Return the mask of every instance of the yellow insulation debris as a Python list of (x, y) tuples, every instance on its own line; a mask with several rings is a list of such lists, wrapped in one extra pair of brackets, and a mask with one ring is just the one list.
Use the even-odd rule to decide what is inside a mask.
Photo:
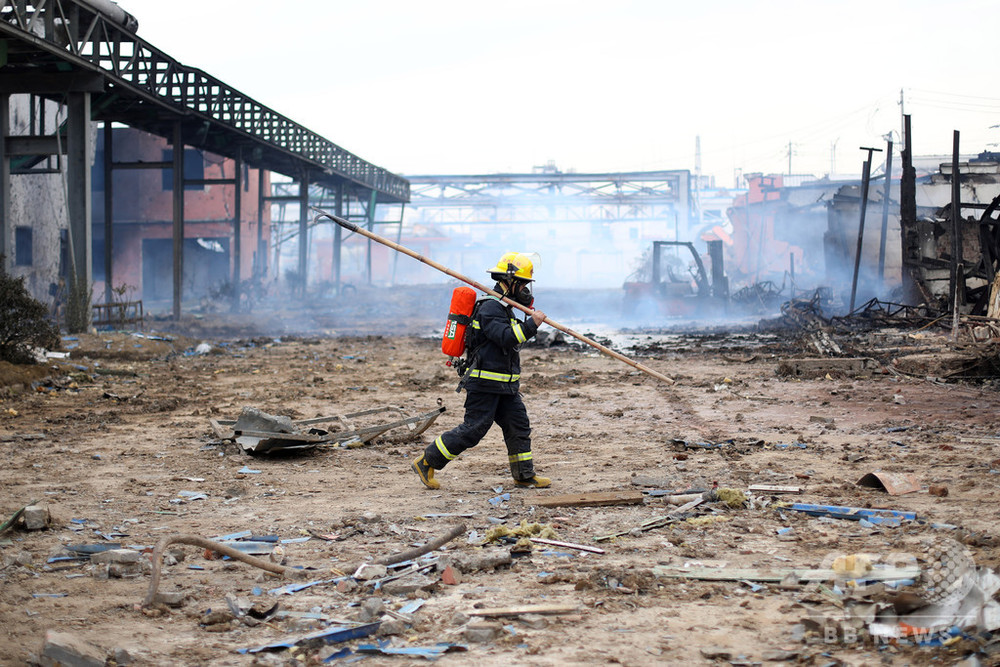
[(537, 537), (545, 539), (558, 539), (558, 535), (550, 524), (528, 523), (527, 520), (523, 520), (519, 526), (512, 528), (506, 525), (499, 525), (491, 528), (485, 533), (484, 543), (493, 542), (505, 537), (513, 537), (522, 538)]
[(720, 488), (716, 490), (716, 497), (730, 508), (735, 509), (742, 508), (747, 499), (744, 492), (737, 489), (727, 488)]
[(708, 516), (693, 517), (685, 520), (686, 523), (693, 526), (705, 526), (716, 523), (728, 521), (731, 517), (723, 515), (706, 515)]

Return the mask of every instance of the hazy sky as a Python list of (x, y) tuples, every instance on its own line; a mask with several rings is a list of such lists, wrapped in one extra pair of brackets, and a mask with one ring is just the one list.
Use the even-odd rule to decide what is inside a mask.
[(732, 185), (735, 172), (787, 172), (789, 143), (793, 173), (824, 173), (861, 173), (862, 145), (884, 147), (887, 132), (899, 146), (901, 88), (912, 120), (915, 154), (951, 154), (953, 130), (960, 130), (963, 153), (976, 153), (999, 141), (1000, 93), (990, 29), (1000, 23), (1000, 3), (995, 0), (743, 1), (602, 0), (415, 1), (271, 0), (119, 0), (139, 21), (138, 35), (186, 65), (197, 67), (367, 160), (401, 174), (527, 172), (550, 161), (563, 171), (615, 171), (695, 168), (696, 136), (701, 136), (702, 172), (715, 175), (720, 185)]

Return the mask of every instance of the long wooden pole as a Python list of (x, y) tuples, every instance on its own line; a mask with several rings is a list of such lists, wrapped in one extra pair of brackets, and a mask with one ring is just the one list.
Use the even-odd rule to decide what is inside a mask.
[[(365, 229), (347, 220), (313, 207), (319, 214), (314, 221), (318, 222), (324, 217), (351, 231), (359, 234), (415, 259), (502, 301), (522, 311), (530, 316), (534, 311), (463, 275), (456, 272), (441, 264), (419, 254), (412, 250)], [(622, 362), (668, 384), (675, 384), (674, 380), (586, 337), (550, 319), (546, 316), (543, 321), (554, 328), (595, 348), (604, 354)]]

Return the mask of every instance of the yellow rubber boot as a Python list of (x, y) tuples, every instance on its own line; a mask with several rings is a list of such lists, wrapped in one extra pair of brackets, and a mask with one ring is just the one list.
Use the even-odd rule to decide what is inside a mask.
[(525, 480), (515, 480), (515, 484), (518, 486), (525, 487), (544, 488), (550, 486), (551, 482), (549, 478), (538, 476), (537, 475)]
[(413, 461), (411, 466), (420, 478), (421, 482), (429, 489), (435, 490), (440, 488), (440, 483), (434, 479), (434, 469), (427, 462), (423, 454)]

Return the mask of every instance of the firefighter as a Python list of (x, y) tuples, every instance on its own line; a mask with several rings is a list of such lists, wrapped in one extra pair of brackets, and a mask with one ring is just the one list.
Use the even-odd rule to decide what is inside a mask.
[[(550, 479), (535, 475), (532, 457), (529, 418), (519, 390), (520, 367), (519, 350), (521, 345), (536, 333), (545, 316), (543, 312), (535, 309), (527, 320), (521, 321), (514, 316), (513, 307), (490, 295), (478, 302), (469, 331), (467, 348), (470, 364), (459, 386), (466, 390), (464, 423), (440, 436), (411, 465), (427, 489), (439, 489), (441, 484), (434, 478), (434, 471), (440, 470), (466, 450), (478, 444), (495, 422), (502, 429), (512, 476), (518, 486), (543, 488), (550, 485)], [(531, 286), (533, 279), (533, 263), (526, 254), (511, 252), (502, 255), (495, 267), (487, 270), (496, 282), (494, 291), (526, 307), (531, 307), (534, 301)]]

